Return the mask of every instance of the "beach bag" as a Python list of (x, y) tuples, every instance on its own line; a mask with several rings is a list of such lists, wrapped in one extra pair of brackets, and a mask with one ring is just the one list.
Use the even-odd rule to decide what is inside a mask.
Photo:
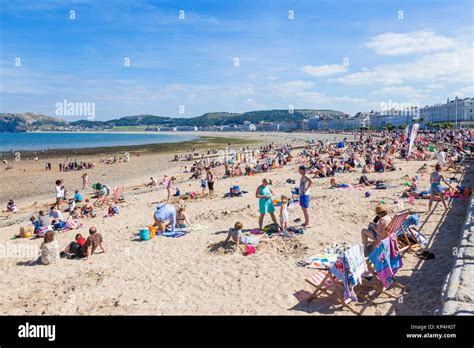
[(140, 240), (146, 241), (150, 240), (150, 234), (149, 229), (141, 229), (139, 232)]
[(20, 238), (31, 238), (33, 235), (34, 231), (34, 227), (32, 226), (29, 226), (25, 227), (20, 227)]
[(375, 187), (375, 189), (387, 189), (387, 185), (385, 183), (381, 182), (379, 183), (377, 183)]
[(55, 224), (54, 223), (53, 229), (58, 230), (64, 229), (66, 226), (66, 222), (62, 221), (59, 222)]
[(266, 225), (262, 230), (268, 234), (276, 233), (279, 232), (279, 225), (277, 224), (271, 223), (273, 224)]

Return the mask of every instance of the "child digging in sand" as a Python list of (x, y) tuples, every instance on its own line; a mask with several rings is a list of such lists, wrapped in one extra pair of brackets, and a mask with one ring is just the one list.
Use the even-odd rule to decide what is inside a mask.
[(236, 243), (236, 247), (235, 251), (241, 250), (239, 251), (244, 252), (247, 250), (242, 250), (239, 246), (244, 245), (248, 250), (248, 246), (254, 247), (258, 246), (260, 242), (267, 241), (264, 239), (260, 240), (257, 236), (247, 236), (242, 233), (243, 225), (240, 221), (237, 221), (232, 229), (230, 228), (227, 236), (224, 242), (224, 247), (226, 246), (230, 239)]

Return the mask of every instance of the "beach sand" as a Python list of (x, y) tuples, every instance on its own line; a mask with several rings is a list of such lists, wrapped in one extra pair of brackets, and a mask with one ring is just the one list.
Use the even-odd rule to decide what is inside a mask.
[[(404, 184), (425, 162), (397, 162), (397, 171), (368, 175), (373, 180), (383, 179), (397, 187), (384, 190), (371, 190), (370, 198), (364, 198), (366, 189), (350, 191), (329, 189), (329, 178), (315, 179), (310, 212), (312, 226), (303, 235), (290, 238), (277, 237), (259, 248), (255, 254), (245, 256), (237, 252), (227, 252), (218, 247), (235, 221), (242, 221), (245, 228), (257, 228), (258, 202), (254, 194), (264, 175), (223, 179), (215, 183), (216, 198), (198, 198), (187, 203), (187, 213), (191, 223), (206, 226), (201, 230), (196, 230), (181, 238), (168, 238), (161, 236), (149, 241), (139, 241), (138, 230), (151, 224), (156, 203), (165, 199), (167, 193), (163, 187), (151, 189), (140, 186), (152, 175), (159, 179), (164, 174), (175, 175), (181, 167), (192, 162), (169, 163), (170, 154), (150, 154), (132, 158), (131, 162), (99, 167), (89, 171), (91, 183), (99, 181), (113, 185), (126, 186), (126, 201), (120, 204), (120, 215), (103, 219), (104, 211), (100, 209), (97, 218), (84, 220), (85, 228), (56, 235), (62, 248), (70, 243), (78, 231), (87, 237), (89, 226), (96, 226), (103, 237), (106, 253), (94, 254), (89, 262), (78, 260), (63, 260), (48, 266), (28, 264), (32, 257), (28, 251), (38, 249), (42, 240), (9, 239), (19, 232), (19, 227), (28, 225), (28, 218), (46, 203), (52, 203), (54, 196), (54, 179), (63, 178), (70, 190), (81, 186), (80, 172), (59, 173), (56, 166), (52, 172), (44, 172), (42, 162), (15, 164), (13, 171), (2, 172), (2, 202), (13, 193), (17, 194), (23, 211), (0, 221), (0, 242), (4, 249), (0, 265), (2, 272), (0, 313), (17, 315), (34, 314), (107, 314), (192, 314), (348, 315), (350, 310), (333, 307), (334, 300), (324, 297), (309, 303), (305, 299), (314, 290), (304, 279), (315, 271), (296, 266), (295, 262), (321, 252), (334, 243), (351, 245), (360, 241), (360, 231), (373, 219), (375, 206), (382, 201), (395, 212), (400, 207), (396, 202)], [(446, 213), (440, 203), (431, 215), (427, 214), (428, 200), (417, 200), (413, 206), (405, 202), (406, 207), (421, 213), (419, 229), (430, 241), (429, 249), (437, 255), (434, 260), (421, 261), (413, 252), (407, 252), (397, 280), (407, 288), (404, 296), (394, 299), (382, 294), (371, 303), (362, 300), (353, 307), (366, 315), (432, 315), (441, 304), (441, 286), (453, 263), (453, 247), (457, 246), (468, 202), (457, 199), (451, 203)], [(288, 178), (299, 180), (296, 164), (264, 174), (273, 181), (272, 187), (276, 195), (289, 194), (293, 185), (285, 183)], [(308, 138), (307, 134), (266, 134), (258, 139), (266, 144), (277, 138), (280, 142)], [(231, 186), (237, 184), (248, 193), (242, 197), (222, 198)], [(356, 184), (361, 173), (338, 175), (338, 182)], [(197, 191), (200, 185), (196, 180), (176, 184), (183, 191)], [(289, 211), (291, 221), (302, 216), (299, 206)], [(456, 175), (468, 184), (472, 183), (472, 173), (468, 170), (466, 176)], [(428, 187), (428, 174), (421, 177), (421, 187)], [(395, 288), (392, 292), (398, 296), (402, 293)], [(30, 205), (38, 201), (36, 208)]]

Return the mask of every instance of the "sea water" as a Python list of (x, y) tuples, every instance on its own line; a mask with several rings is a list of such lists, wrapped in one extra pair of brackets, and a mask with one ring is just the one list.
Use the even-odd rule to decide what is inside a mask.
[(77, 148), (112, 147), (119, 146), (170, 143), (188, 141), (198, 139), (197, 135), (186, 134), (132, 133), (112, 133), (98, 132), (94, 133), (82, 132), (23, 132), (21, 133), (0, 133), (0, 152), (28, 150), (43, 150), (54, 149)]

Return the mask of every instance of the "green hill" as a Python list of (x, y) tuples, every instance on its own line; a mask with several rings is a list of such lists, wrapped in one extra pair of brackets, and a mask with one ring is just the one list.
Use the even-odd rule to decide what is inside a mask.
[(16, 114), (4, 113), (0, 113), (0, 132), (20, 132), (36, 130), (52, 130), (67, 126), (69, 124), (61, 119), (48, 116), (40, 114), (30, 113), (20, 113)]
[(348, 116), (342, 112), (333, 110), (296, 109), (291, 112), (288, 110), (264, 110), (239, 113), (217, 112), (206, 113), (200, 116), (189, 118), (178, 118), (150, 115), (142, 115), (126, 116), (121, 118), (104, 121), (80, 120), (72, 122), (67, 122), (61, 119), (39, 114), (30, 113), (16, 114), (0, 114), (0, 132), (17, 132), (39, 130), (65, 130), (88, 129), (109, 129), (115, 127), (130, 127), (165, 126), (169, 127), (184, 126), (195, 126), (199, 127), (210, 126), (215, 126), (238, 125), (247, 122), (253, 123), (266, 122), (280, 123), (285, 122), (300, 121), (314, 116), (318, 116), (324, 118), (343, 117)]

